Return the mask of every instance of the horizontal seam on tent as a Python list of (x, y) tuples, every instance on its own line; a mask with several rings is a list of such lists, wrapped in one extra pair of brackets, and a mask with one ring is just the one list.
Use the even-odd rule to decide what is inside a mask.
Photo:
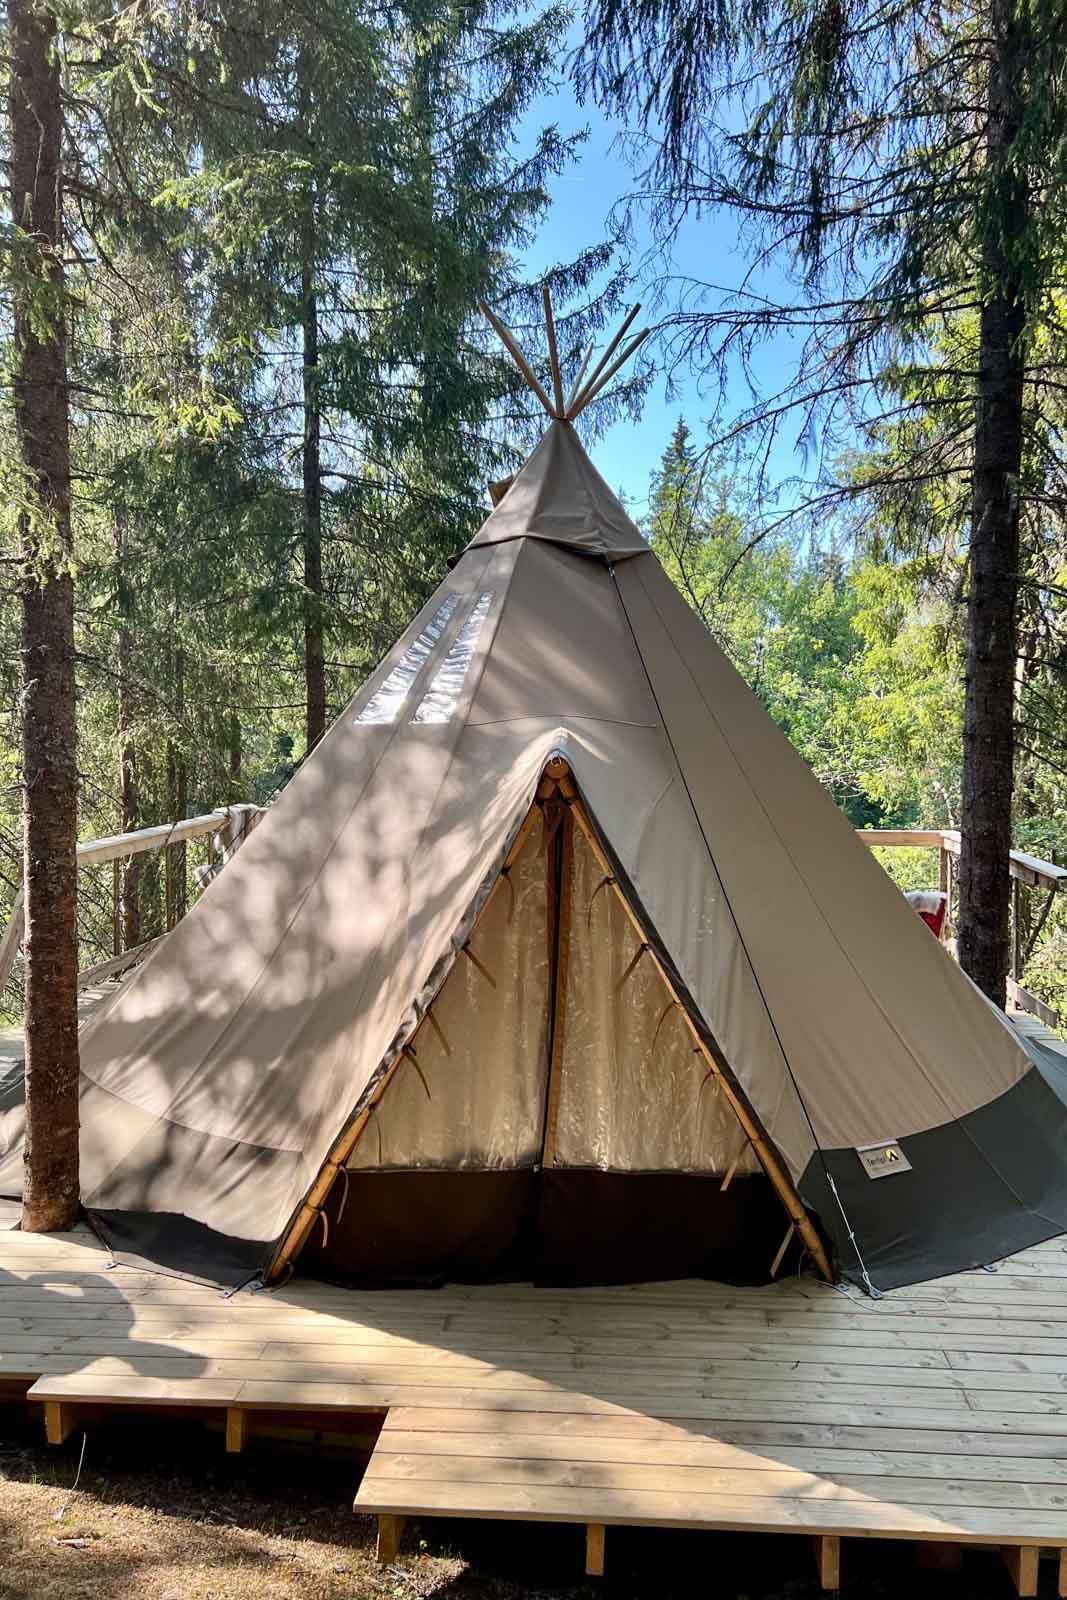
[(568, 712), (547, 711), (521, 714), (511, 717), (504, 717), (481, 720), (469, 720), (467, 727), (485, 727), (505, 725), (529, 720), (542, 721), (581, 721), (607, 725), (641, 728), (656, 731), (656, 724), (616, 718), (599, 717), (588, 714)]
[(502, 537), (489, 539), (479, 542), (476, 538), (464, 552), (482, 550), (528, 538), (535, 539), (542, 543), (550, 543), (589, 558), (610, 561), (626, 560), (647, 553), (650, 548), (647, 544), (638, 549), (630, 547), (620, 550), (588, 544), (583, 546), (571, 539), (527, 529), (520, 532)]
[[(761, 798), (738, 757), (734, 748), (708, 702), (699, 683), (681, 652), (675, 644), (654, 597), (642, 583), (642, 588), (658, 619), (665, 635), (669, 640), (677, 658), (689, 677), (704, 707), (735, 762), (740, 774), (786, 856), (792, 863), (793, 869), (809, 896), (812, 904), (835, 944), (842, 954), (850, 968), (889, 1029), (911, 1059), (923, 1079), (940, 1100), (947, 1114), (948, 1121), (963, 1125), (966, 1115), (958, 1117), (953, 1114), (944, 1095), (939, 1090), (927, 1073), (915, 1052), (899, 1032), (837, 935), (833, 927), (816, 900), (805, 877), (792, 858)], [(964, 1133), (990, 1170), (1022, 1209), (1030, 1210), (1014, 1186), (998, 1168), (970, 1131), (964, 1127)], [(821, 1152), (821, 1144), (816, 1133), (798, 1084), (796, 1084), (796, 1091), (816, 1141), (816, 1146)], [(777, 1031), (768, 1004), (767, 1011), (777, 1037)], [(735, 925), (744, 943), (744, 937), (734, 916)], [(782, 1044), (783, 1056), (789, 1064)], [(791, 1078), (793, 1073), (789, 1066)], [(622, 606), (625, 612), (625, 601)]]
[[(257, 1140), (216, 1133), (175, 1117), (163, 1117), (146, 1110), (135, 1101), (126, 1098), (115, 1090), (101, 1084), (87, 1073), (81, 1074), (93, 1088), (125, 1107), (141, 1111), (157, 1125), (162, 1122), (199, 1136), (250, 1149), (290, 1156), (301, 1157), (301, 1148), (261, 1143)], [(127, 1149), (118, 1165), (122, 1165), (149, 1138), (151, 1129), (147, 1131)]]

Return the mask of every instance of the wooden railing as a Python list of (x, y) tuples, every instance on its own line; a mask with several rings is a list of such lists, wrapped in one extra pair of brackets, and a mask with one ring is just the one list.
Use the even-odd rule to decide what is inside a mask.
[[(213, 834), (224, 864), (262, 815), (262, 808), (246, 803), (219, 808), (199, 816), (172, 823), (79, 843), (77, 847), (78, 868), (124, 859), (147, 852), (156, 854), (195, 838)], [(16, 895), (8, 922), (0, 936), (0, 995), (8, 983), (24, 934), (24, 893), (21, 887)], [(141, 959), (159, 940), (154, 939), (122, 952), (80, 973), (79, 987), (102, 980)]]
[[(79, 867), (119, 860), (147, 852), (156, 853), (198, 837), (214, 834), (223, 865), (264, 812), (259, 806), (243, 804), (219, 808), (198, 817), (81, 843), (77, 848)], [(1067, 869), (1020, 851), (1011, 851), (1009, 866), (1013, 895), (1013, 933), (1012, 966), (1008, 982), (1010, 1002), (1018, 1008), (1029, 1012), (1053, 1028), (1060, 1025), (1058, 1014), (1020, 984), (1023, 959), (1019, 897), (1021, 887), (1046, 889), (1048, 898), (1039, 919), (1043, 923), (1056, 892), (1067, 884)], [(941, 936), (952, 950), (951, 911), (955, 873), (954, 864), (960, 853), (960, 834), (953, 830), (860, 830), (856, 834), (869, 848), (920, 848), (938, 852), (940, 889), (948, 895), (950, 912)], [(24, 933), (24, 900), (20, 887), (8, 922), (0, 937), (0, 995), (6, 987)], [(80, 973), (79, 987), (104, 980), (144, 957), (159, 938), (118, 953)]]
[[(1038, 919), (1038, 930), (1043, 925), (1057, 891), (1067, 886), (1067, 868), (1014, 849), (1008, 857), (1012, 894), (1012, 942), (1011, 965), (1008, 981), (1008, 996), (1010, 1004), (1037, 1017), (1049, 1027), (1060, 1027), (1061, 1020), (1055, 1011), (1023, 987), (1020, 981), (1025, 961), (1020, 897), (1022, 889), (1044, 889), (1047, 897)], [(917, 848), (938, 852), (940, 890), (947, 895), (949, 912), (942, 930), (942, 940), (955, 955), (955, 941), (953, 936), (952, 899), (956, 875), (955, 864), (960, 854), (961, 836), (957, 830), (889, 830), (859, 829), (856, 835), (871, 848)]]

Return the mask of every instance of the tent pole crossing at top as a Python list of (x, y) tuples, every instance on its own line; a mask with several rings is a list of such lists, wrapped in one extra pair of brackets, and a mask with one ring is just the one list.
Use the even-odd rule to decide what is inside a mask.
[(584, 383), (583, 378), (593, 353), (593, 345), (588, 347), (570, 391), (565, 400), (550, 290), (546, 282), (542, 289), (553, 398), (549, 397), (514, 336), (485, 302), (480, 307), (548, 416), (557, 421), (573, 422), (586, 406), (601, 393), (610, 381), (650, 335), (651, 328), (644, 328), (626, 344), (616, 359), (612, 359), (641, 308), (639, 303), (633, 306)]

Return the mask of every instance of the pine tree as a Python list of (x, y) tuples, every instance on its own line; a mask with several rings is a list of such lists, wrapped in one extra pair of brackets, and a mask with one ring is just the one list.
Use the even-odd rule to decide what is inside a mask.
[(22, 472), (22, 765), (24, 829), (26, 1044), (26, 1142), (22, 1228), (35, 1233), (72, 1227), (79, 1213), (79, 1163), (76, 912), (78, 783), (75, 719), (74, 616), (70, 506), (70, 459), (66, 323), (63, 128), (56, 14), (37, 0), (9, 0), (8, 15), (10, 58), (9, 111), (14, 323), (13, 397)]

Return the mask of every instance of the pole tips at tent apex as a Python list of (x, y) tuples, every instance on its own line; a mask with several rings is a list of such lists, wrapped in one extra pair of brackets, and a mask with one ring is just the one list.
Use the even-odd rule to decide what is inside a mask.
[(515, 338), (484, 301), (480, 303), (482, 310), (547, 414), (555, 420), (572, 422), (591, 401), (598, 396), (619, 370), (650, 334), (651, 328), (643, 329), (627, 343), (616, 358), (612, 359), (640, 310), (640, 303), (633, 307), (587, 378), (585, 372), (593, 352), (592, 345), (586, 352), (573, 385), (565, 400), (550, 293), (546, 283), (542, 288), (553, 393), (551, 400), (539, 381)]

